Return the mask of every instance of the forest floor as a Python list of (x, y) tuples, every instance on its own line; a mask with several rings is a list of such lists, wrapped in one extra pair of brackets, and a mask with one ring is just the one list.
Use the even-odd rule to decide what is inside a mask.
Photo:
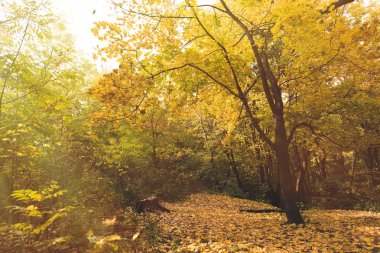
[(255, 252), (380, 252), (380, 213), (360, 211), (336, 210), (313, 210), (303, 211), (303, 215), (306, 221), (306, 225), (280, 225), (286, 221), (285, 215), (280, 213), (241, 213), (239, 209), (273, 209), (272, 206), (262, 203), (248, 200), (233, 198), (225, 195), (207, 194), (193, 194), (186, 201), (174, 203), (163, 203), (164, 206), (170, 209), (171, 213), (163, 213), (156, 217), (159, 225), (159, 234), (155, 248), (156, 252)]

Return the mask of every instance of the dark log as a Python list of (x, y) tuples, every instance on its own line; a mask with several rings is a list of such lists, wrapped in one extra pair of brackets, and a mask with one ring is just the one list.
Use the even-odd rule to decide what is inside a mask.
[[(280, 189), (277, 189), (277, 192), (273, 190), (273, 189), (271, 186), (269, 190), (265, 192), (265, 196), (269, 201), (270, 204), (276, 207), (281, 208), (282, 208), (281, 204)], [(279, 185), (278, 188), (280, 188)]]
[(170, 210), (164, 207), (160, 204), (158, 198), (155, 196), (153, 196), (146, 199), (141, 200), (137, 202), (134, 209), (137, 213), (154, 212), (166, 212), (170, 213)]

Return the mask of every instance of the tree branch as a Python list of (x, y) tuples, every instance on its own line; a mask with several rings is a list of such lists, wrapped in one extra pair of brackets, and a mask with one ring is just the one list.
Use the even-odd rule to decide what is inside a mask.
[(171, 68), (165, 69), (167, 70), (162, 70), (154, 74), (151, 74), (151, 78), (153, 78), (162, 74), (168, 72), (180, 69), (187, 67), (191, 67), (196, 69), (204, 74), (216, 83), (218, 84), (225, 89), (230, 93), (236, 97), (239, 97), (239, 95), (235, 93), (232, 89), (225, 84), (214, 77), (205, 70), (198, 66), (194, 64), (190, 63), (186, 63), (186, 64), (179, 66)]
[(277, 109), (273, 99), (273, 97), (270, 91), (269, 85), (265, 69), (257, 46), (254, 40), (251, 32), (245, 24), (235, 15), (232, 12), (228, 7), (224, 0), (220, 0), (220, 1), (225, 9), (227, 14), (241, 27), (247, 36), (249, 40), (250, 44), (258, 65), (263, 88), (266, 97), (271, 110), (273, 114), (277, 113)]
[(317, 135), (317, 132), (316, 134), (315, 130), (311, 124), (304, 122), (300, 122), (302, 123), (299, 123), (293, 126), (293, 127), (290, 131), (290, 133), (288, 139), (288, 143), (291, 143), (294, 137), (294, 135), (297, 129), (301, 127), (305, 127), (310, 129), (313, 134)]
[(108, 120), (106, 121), (109, 122), (114, 122), (129, 118), (132, 114), (133, 114), (138, 110), (145, 99), (147, 94), (148, 93), (144, 92), (142, 97), (141, 99), (132, 111), (126, 115), (122, 117), (114, 119)]
[(246, 96), (258, 81), (257, 77), (247, 89), (244, 93), (245, 97)]
[(203, 4), (205, 5), (199, 5), (195, 6), (200, 8), (203, 7), (208, 7), (212, 8), (216, 10), (218, 10), (224, 13), (226, 13), (226, 11), (220, 8), (213, 5)]
[(169, 16), (158, 14), (160, 13), (144, 13), (132, 10), (133, 9), (128, 9), (122, 8), (122, 10), (126, 11), (126, 12), (135, 14), (143, 16), (152, 18), (169, 19), (191, 19), (195, 17), (189, 16), (175, 16), (167, 15)]
[(245, 32), (233, 46), (234, 47), (238, 45), (243, 39), (246, 35)]
[(0, 99), (0, 119), (2, 115), (2, 111), (3, 99), (4, 95), (7, 84), (7, 82), (11, 73), (13, 65), (14, 65), (21, 51), (22, 46), (25, 40), (30, 23), (31, 19), (31, 14), (33, 13), (30, 13), (25, 28), (23, 32), (23, 36), (22, 37), (18, 48), (15, 56), (12, 60), (12, 61), (8, 69), (6, 76), (5, 75), (3, 86), (1, 90)]
[(184, 48), (191, 43), (196, 40), (206, 36), (207, 35), (198, 35), (200, 36), (195, 36), (189, 40), (184, 44), (181, 46), (180, 50), (184, 50), (182, 49)]
[(325, 14), (329, 13), (333, 10), (339, 9), (338, 8), (346, 5), (347, 4), (354, 2), (356, 0), (339, 0), (334, 2), (333, 2), (324, 10), (320, 10), (321, 14)]

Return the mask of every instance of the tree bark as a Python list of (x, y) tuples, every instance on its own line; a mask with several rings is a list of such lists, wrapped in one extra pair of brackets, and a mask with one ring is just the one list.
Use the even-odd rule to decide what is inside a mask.
[(357, 156), (357, 152), (355, 151), (353, 151), (353, 154), (351, 164), (351, 169), (352, 171), (350, 183), (350, 191), (353, 192), (355, 183), (356, 164)]
[(269, 62), (265, 51), (260, 53), (258, 45), (256, 45), (252, 32), (244, 23), (244, 22), (231, 11), (224, 0), (219, 0), (224, 9), (223, 12), (230, 16), (242, 29), (250, 44), (258, 68), (263, 90), (269, 106), (275, 121), (275, 141), (273, 142), (268, 134), (264, 132), (259, 123), (259, 121), (252, 112), (245, 93), (239, 83), (236, 71), (231, 61), (227, 50), (206, 28), (202, 23), (193, 8), (194, 16), (198, 23), (209, 38), (214, 41), (221, 50), (225, 60), (231, 72), (237, 93), (233, 92), (229, 87), (218, 81), (213, 78), (211, 78), (241, 100), (247, 116), (253, 127), (257, 132), (262, 140), (275, 151), (277, 162), (281, 190), (281, 194), (285, 212), (289, 223), (304, 223), (302, 217), (296, 204), (296, 193), (290, 169), (289, 144), (286, 132), (286, 128), (283, 116), (284, 116), (282, 96), (280, 87), (275, 76), (271, 70)]
[(305, 180), (308, 169), (309, 153), (303, 146), (302, 149), (302, 158), (301, 156), (298, 149), (296, 144), (294, 144), (294, 153), (296, 161), (296, 165), (298, 168), (298, 175), (296, 183), (296, 185), (297, 201), (304, 202), (306, 201), (306, 189)]
[(322, 15), (323, 14), (329, 13), (332, 11), (330, 10), (335, 10), (341, 7), (346, 5), (347, 4), (354, 2), (356, 0), (340, 0), (336, 1), (330, 4), (325, 10), (321, 10)]
[(237, 167), (236, 161), (235, 161), (233, 152), (230, 148), (230, 150), (226, 150), (225, 153), (229, 161), (229, 164), (232, 171), (233, 172), (237, 182), (238, 187), (245, 193), (247, 193), (248, 192), (245, 187), (241, 179), (240, 174)]
[(327, 174), (326, 163), (327, 157), (325, 152), (323, 152), (323, 154), (319, 157), (317, 157), (317, 163), (316, 161), (318, 168), (319, 166), (320, 172), (320, 176), (321, 174), (322, 179), (326, 179), (327, 178)]
[(282, 115), (275, 115), (275, 150), (281, 188), (281, 192), (282, 204), (287, 217), (287, 223), (291, 223), (300, 224), (304, 223), (304, 221), (297, 206), (296, 199), (296, 191), (292, 177), (290, 167), (289, 144), (287, 140), (285, 124)]
[(378, 176), (380, 173), (380, 165), (379, 152), (378, 150), (380, 146), (378, 143), (377, 145), (375, 145), (369, 146), (364, 154), (364, 159), (366, 164), (367, 172), (367, 181), (368, 187), (373, 187), (373, 186), (378, 184), (379, 183)]

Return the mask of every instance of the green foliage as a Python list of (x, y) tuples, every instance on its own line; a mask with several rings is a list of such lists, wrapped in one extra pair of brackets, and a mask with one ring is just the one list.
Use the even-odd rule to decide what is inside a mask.
[[(24, 189), (20, 190), (15, 190), (10, 196), (16, 204), (6, 207), (10, 210), (11, 216), (12, 224), (4, 228), (3, 233), (6, 232), (6, 236), (1, 240), (0, 244), (3, 245), (12, 250), (17, 250), (21, 251), (28, 250), (32, 251), (45, 248), (51, 250), (55, 248), (58, 249), (69, 242), (70, 236), (61, 234), (60, 227), (66, 222), (65, 218), (76, 208), (71, 205), (64, 205), (61, 201), (62, 196), (67, 192), (65, 190), (61, 190), (59, 185), (53, 181), (50, 185), (39, 190)], [(10, 240), (6, 244), (3, 240)]]
[(113, 242), (121, 241), (121, 237), (119, 235), (99, 236), (95, 236), (92, 230), (88, 230), (87, 237), (91, 245), (93, 243), (93, 247), (92, 251), (95, 252), (108, 252), (117, 251), (120, 247)]

